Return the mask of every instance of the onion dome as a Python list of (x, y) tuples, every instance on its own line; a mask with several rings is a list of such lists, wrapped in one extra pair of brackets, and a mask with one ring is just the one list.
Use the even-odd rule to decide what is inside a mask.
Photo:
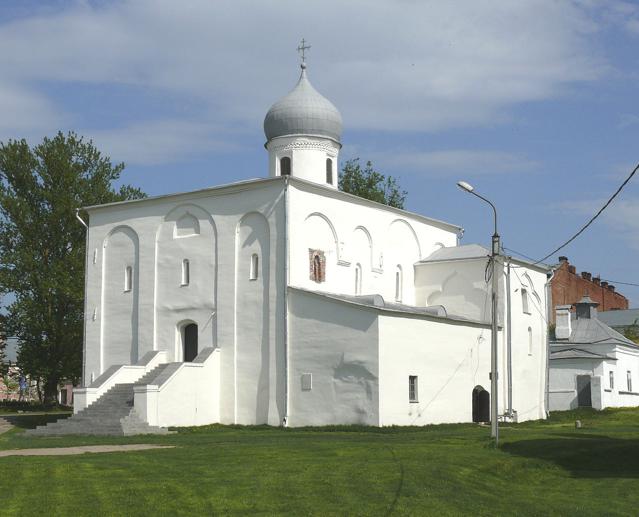
[(302, 71), (298, 83), (290, 93), (274, 104), (269, 110), (264, 121), (264, 131), (268, 142), (275, 137), (301, 135), (326, 137), (339, 143), (342, 131), (342, 119), (338, 110), (329, 100), (324, 97), (312, 86), (307, 77), (305, 63), (301, 64)]

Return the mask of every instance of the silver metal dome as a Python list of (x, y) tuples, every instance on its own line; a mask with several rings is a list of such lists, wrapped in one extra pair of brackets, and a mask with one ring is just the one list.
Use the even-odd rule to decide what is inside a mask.
[(278, 136), (304, 135), (323, 136), (334, 140), (339, 143), (342, 131), (342, 118), (336, 107), (327, 99), (320, 94), (310, 83), (306, 74), (306, 66), (302, 62), (302, 71), (298, 82), (294, 89), (270, 108), (264, 120), (264, 131), (268, 142)]

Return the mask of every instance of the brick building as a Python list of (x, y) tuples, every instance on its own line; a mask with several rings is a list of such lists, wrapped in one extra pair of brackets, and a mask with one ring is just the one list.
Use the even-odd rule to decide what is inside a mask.
[(559, 264), (551, 283), (553, 308), (559, 305), (573, 305), (586, 295), (599, 304), (597, 311), (621, 310), (629, 308), (629, 303), (627, 298), (615, 290), (615, 286), (600, 280), (600, 277), (593, 277), (590, 272), (582, 271), (579, 275), (574, 265), (570, 264), (567, 257), (561, 255)]

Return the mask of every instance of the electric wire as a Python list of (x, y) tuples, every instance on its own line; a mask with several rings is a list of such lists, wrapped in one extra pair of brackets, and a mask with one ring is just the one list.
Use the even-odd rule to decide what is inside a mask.
[(552, 256), (572, 242), (588, 228), (598, 217), (612, 202), (621, 191), (627, 184), (639, 169), (639, 162), (629, 175), (614, 193), (599, 210), (582, 228), (563, 244), (549, 253), (539, 260), (535, 261), (533, 265), (540, 263)]

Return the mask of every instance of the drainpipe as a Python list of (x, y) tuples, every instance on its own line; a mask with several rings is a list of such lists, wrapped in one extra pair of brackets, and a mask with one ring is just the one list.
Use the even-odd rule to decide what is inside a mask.
[(76, 218), (85, 228), (85, 260), (84, 283), (84, 303), (83, 326), (83, 350), (82, 371), (81, 386), (86, 386), (86, 336), (87, 332), (86, 329), (87, 323), (86, 319), (87, 311), (87, 289), (88, 267), (88, 255), (89, 233), (89, 229), (88, 225), (81, 217), (79, 213), (80, 208), (76, 208), (75, 214)]
[(284, 231), (285, 235), (284, 280), (284, 352), (285, 362), (284, 366), (285, 386), (285, 400), (284, 415), (282, 423), (283, 428), (288, 426), (289, 410), (289, 321), (288, 316), (289, 312), (288, 293), (288, 287), (290, 283), (289, 272), (289, 265), (290, 255), (288, 218), (289, 202), (289, 177), (285, 175), (284, 210)]
[(549, 405), (549, 358), (550, 352), (548, 335), (549, 331), (548, 327), (550, 323), (552, 315), (552, 296), (551, 283), (555, 275), (556, 269), (552, 267), (551, 272), (545, 285), (546, 303), (546, 309), (547, 313), (546, 322), (547, 326), (546, 333), (546, 359), (545, 406), (546, 417), (550, 416)]
[(507, 414), (511, 419), (513, 415), (512, 390), (513, 383), (512, 376), (512, 343), (511, 320), (511, 261), (512, 257), (505, 257), (508, 261), (506, 279), (506, 300), (507, 322), (507, 380), (508, 384), (507, 403)]

